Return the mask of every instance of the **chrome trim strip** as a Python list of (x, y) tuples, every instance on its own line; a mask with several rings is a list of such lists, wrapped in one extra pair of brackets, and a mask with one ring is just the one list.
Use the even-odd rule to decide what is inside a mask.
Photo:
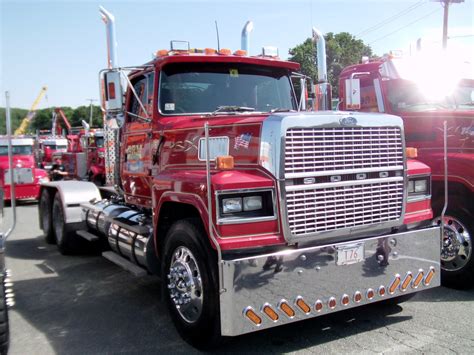
[(392, 171), (403, 170), (403, 166), (399, 165), (401, 166), (383, 167), (370, 168), (352, 169), (339, 170), (325, 171), (318, 172), (296, 173), (289, 173), (285, 174), (285, 179), (290, 179), (308, 177), (314, 177), (334, 175), (342, 175), (351, 174), (364, 173), (373, 172)]
[(287, 192), (299, 191), (320, 189), (342, 187), (346, 186), (363, 185), (371, 185), (377, 183), (398, 182), (403, 181), (403, 177), (392, 177), (390, 178), (378, 179), (356, 180), (344, 181), (333, 183), (310, 184), (306, 185), (287, 186), (286, 189)]

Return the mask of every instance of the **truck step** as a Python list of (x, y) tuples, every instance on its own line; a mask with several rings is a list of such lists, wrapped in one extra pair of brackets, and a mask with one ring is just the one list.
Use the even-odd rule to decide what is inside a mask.
[(94, 242), (99, 240), (99, 237), (95, 235), (84, 230), (80, 230), (76, 232), (76, 234), (85, 239), (89, 241), (90, 242)]
[(126, 259), (111, 251), (107, 251), (102, 253), (102, 256), (117, 265), (121, 267), (132, 274), (137, 277), (142, 277), (147, 275), (147, 271), (140, 267), (132, 263)]

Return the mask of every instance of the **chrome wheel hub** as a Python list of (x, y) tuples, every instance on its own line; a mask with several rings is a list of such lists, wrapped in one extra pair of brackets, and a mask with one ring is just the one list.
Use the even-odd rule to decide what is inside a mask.
[[(462, 223), (461, 221), (454, 217), (448, 216), (444, 216), (444, 232), (441, 251), (441, 266), (444, 270), (451, 271), (461, 270), (467, 263), (470, 260), (472, 252), (472, 240), (468, 230)], [(441, 225), (441, 217), (437, 217), (432, 223), (436, 225)]]
[(181, 246), (176, 249), (173, 254), (167, 276), (168, 280), (168, 286), (170, 297), (181, 317), (188, 323), (193, 323), (198, 320), (202, 312), (203, 298), (202, 282), (199, 268), (195, 258), (189, 249)]

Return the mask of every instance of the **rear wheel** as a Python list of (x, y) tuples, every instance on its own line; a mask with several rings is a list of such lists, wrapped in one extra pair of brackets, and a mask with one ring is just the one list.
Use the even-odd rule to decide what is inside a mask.
[(52, 193), (47, 189), (43, 189), (41, 193), (39, 204), (39, 212), (40, 216), (45, 239), (48, 244), (54, 244), (56, 241), (54, 234), (52, 219)]
[(69, 225), (65, 223), (65, 215), (62, 204), (61, 199), (59, 194), (56, 194), (53, 204), (52, 213), (54, 217), (53, 220), (53, 225), (56, 242), (58, 248), (62, 255), (66, 255), (75, 253), (79, 251), (83, 245), (82, 240), (79, 236), (76, 235), (76, 230)]
[(441, 259), (441, 281), (443, 285), (450, 287), (462, 289), (472, 287), (474, 280), (474, 262), (473, 249), (474, 227), (473, 215), (469, 211), (464, 209), (461, 201), (454, 201), (450, 204), (454, 207), (449, 207), (442, 222), (440, 215), (433, 220), (433, 224), (438, 225), (444, 224), (444, 234), (442, 238)]
[(165, 242), (163, 264), (163, 277), (167, 280), (164, 284), (167, 303), (173, 321), (180, 335), (192, 345), (198, 348), (208, 348), (216, 346), (221, 338), (220, 333), (220, 324), (217, 267), (216, 257), (211, 248), (207, 244), (207, 237), (200, 226), (200, 221), (195, 219), (186, 219), (175, 223), (168, 232)]

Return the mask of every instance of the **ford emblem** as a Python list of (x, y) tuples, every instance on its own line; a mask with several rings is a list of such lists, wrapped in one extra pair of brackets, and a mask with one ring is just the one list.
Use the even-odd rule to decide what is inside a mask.
[(343, 126), (353, 126), (357, 125), (357, 119), (355, 117), (347, 116), (349, 117), (344, 117), (339, 120), (340, 124)]

